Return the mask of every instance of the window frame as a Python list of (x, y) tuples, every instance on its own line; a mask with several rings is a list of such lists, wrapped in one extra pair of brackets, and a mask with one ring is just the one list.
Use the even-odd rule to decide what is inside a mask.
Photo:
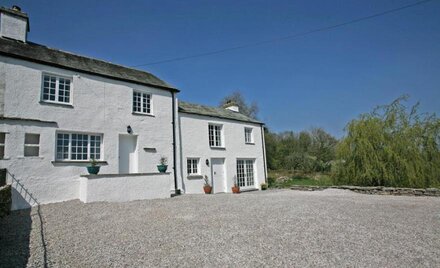
[[(188, 157), (187, 160), (187, 169), (186, 167), (187, 172), (187, 176), (200, 176), (201, 174), (200, 162), (200, 158), (194, 157)], [(196, 168), (196, 172), (195, 173), (193, 172), (194, 168), (194, 167)], [(195, 166), (194, 165), (194, 160), (195, 162)], [(191, 166), (191, 167), (188, 166), (192, 165)]]
[[(24, 140), (24, 147), (23, 156), (26, 157), (40, 157), (40, 151), (41, 137), (40, 133), (25, 133)], [(28, 143), (26, 143), (26, 135), (38, 135), (38, 144)], [(37, 147), (38, 149), (38, 155), (26, 155), (26, 148), (28, 147)]]
[[(71, 131), (73, 132), (65, 131), (58, 131), (55, 135), (55, 161), (60, 162), (88, 162), (92, 160), (91, 153), (91, 136), (100, 136), (99, 154), (100, 158), (93, 158), (97, 161), (104, 161), (104, 133), (95, 133), (83, 132)], [(87, 149), (86, 153), (87, 155), (86, 159), (72, 159), (72, 135), (87, 135)], [(61, 151), (61, 155), (67, 153), (68, 158), (59, 158), (58, 155), (59, 154), (58, 147), (58, 136), (61, 135), (68, 135), (67, 152)], [(63, 150), (67, 146), (64, 144), (62, 144)], [(95, 143), (95, 150), (98, 148)], [(96, 157), (96, 150), (94, 153)], [(81, 148), (79, 145), (77, 148)], [(74, 152), (77, 154), (79, 152)]]
[[(248, 144), (255, 144), (253, 134), (253, 128), (249, 127), (245, 127), (244, 129), (245, 137), (245, 143)], [(249, 141), (248, 138), (248, 131), (250, 131), (249, 136)]]
[(2, 160), (6, 159), (5, 154), (6, 145), (5, 147), (6, 141), (6, 137), (8, 133), (6, 132), (0, 132), (0, 135), (4, 135), (4, 142), (2, 143), (0, 143), (0, 147), (3, 147), (3, 155), (0, 155), (0, 160)]
[[(237, 184), (240, 188), (244, 189), (248, 188), (255, 188), (256, 176), (256, 174), (255, 159), (243, 158), (237, 158), (236, 163), (237, 180)], [(243, 162), (242, 169), (242, 170), (239, 169), (239, 162)], [(241, 170), (243, 175), (241, 178), (241, 172), (240, 173)]]
[[(62, 75), (48, 72), (42, 72), (41, 79), (41, 80), (40, 101), (44, 103), (55, 104), (70, 106), (74, 105), (73, 104), (73, 76)], [(44, 80), (45, 76), (54, 77), (56, 78), (55, 91), (55, 100), (49, 100), (51, 99), (45, 100), (44, 97)], [(68, 79), (70, 82), (69, 87), (70, 85), (69, 94), (69, 102), (65, 102), (59, 101), (59, 82), (60, 78), (64, 79)]]
[[(209, 123), (208, 126), (208, 142), (210, 147), (213, 148), (225, 148), (224, 137), (224, 129), (222, 124)], [(217, 141), (216, 135), (217, 133), (219, 134), (218, 145), (216, 145)], [(211, 127), (213, 127), (213, 134), (212, 136), (211, 133)], [(220, 128), (220, 130), (216, 130), (216, 128)], [(211, 136), (214, 138), (212, 139), (211, 140)], [(212, 144), (211, 142), (212, 140)]]
[[(154, 115), (153, 110), (153, 94), (149, 92), (144, 91), (135, 89), (133, 89), (132, 94), (132, 112), (133, 114), (146, 115)], [(135, 94), (140, 94), (140, 102), (139, 107), (140, 111), (135, 111), (135, 102), (134, 100)], [(146, 110), (150, 109), (150, 112), (143, 112), (144, 105), (145, 103), (145, 106)], [(144, 99), (143, 97), (144, 93), (147, 97), (145, 101), (146, 101), (144, 104)], [(147, 100), (149, 100), (149, 108), (148, 108), (146, 103), (148, 103)]]

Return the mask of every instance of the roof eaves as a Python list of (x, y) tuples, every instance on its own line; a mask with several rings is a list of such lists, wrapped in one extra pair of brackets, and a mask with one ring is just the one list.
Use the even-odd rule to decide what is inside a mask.
[(217, 118), (225, 119), (229, 120), (242, 122), (255, 124), (264, 125), (265, 125), (263, 122), (255, 121), (233, 118), (225, 116), (209, 114), (197, 112), (188, 111), (179, 108), (179, 113), (193, 114), (203, 116)]

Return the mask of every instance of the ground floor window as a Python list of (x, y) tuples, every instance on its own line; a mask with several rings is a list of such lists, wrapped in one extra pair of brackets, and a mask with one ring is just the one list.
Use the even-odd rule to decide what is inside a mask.
[(199, 158), (188, 158), (187, 161), (187, 174), (190, 175), (199, 175)]
[(5, 147), (5, 141), (6, 133), (2, 132), (0, 132), (0, 159), (4, 159)]
[(102, 160), (102, 154), (101, 150), (102, 144), (102, 134), (94, 134), (72, 133), (57, 133), (56, 154), (56, 160), (89, 160), (93, 159), (98, 160)]
[(24, 151), (24, 156), (27, 157), (35, 156), (39, 156), (40, 136), (40, 134), (35, 134), (27, 133), (25, 134)]
[(250, 187), (254, 186), (254, 160), (250, 159), (238, 159), (237, 162), (237, 183), (239, 187)]

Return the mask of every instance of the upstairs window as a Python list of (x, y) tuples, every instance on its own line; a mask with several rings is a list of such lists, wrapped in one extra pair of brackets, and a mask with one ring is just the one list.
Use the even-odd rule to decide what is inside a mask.
[(150, 114), (152, 114), (151, 95), (151, 94), (135, 91), (133, 91), (133, 113)]
[(50, 102), (67, 104), (71, 104), (71, 79), (63, 77), (55, 76), (55, 75), (43, 74), (42, 101)]
[(253, 133), (252, 128), (245, 128), (245, 143), (249, 144), (253, 144), (254, 143), (253, 138), (252, 131)]
[(0, 159), (4, 159), (5, 147), (5, 141), (6, 133), (2, 132), (0, 132)]
[(222, 125), (219, 125), (209, 124), (209, 145), (212, 147), (222, 147)]
[(199, 175), (199, 159), (197, 158), (188, 158), (187, 161), (187, 174), (190, 175)]
[(40, 139), (40, 135), (38, 134), (25, 133), (24, 152), (24, 156), (26, 157), (39, 156)]
[(87, 161), (93, 159), (98, 160), (102, 160), (102, 135), (98, 134), (67, 133), (57, 133), (56, 156), (56, 160), (80, 160)]

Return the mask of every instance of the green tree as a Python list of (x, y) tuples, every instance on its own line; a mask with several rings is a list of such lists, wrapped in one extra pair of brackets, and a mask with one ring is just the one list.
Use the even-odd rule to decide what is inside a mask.
[(376, 107), (372, 113), (362, 114), (359, 118), (349, 122), (345, 129), (347, 133), (340, 143), (337, 149), (338, 164), (335, 171), (335, 181), (339, 183), (361, 185), (378, 185), (404, 187), (427, 187), (440, 185), (440, 120), (434, 115), (422, 114), (418, 112), (418, 104), (409, 109), (402, 103), (408, 99), (404, 95), (388, 105)]

